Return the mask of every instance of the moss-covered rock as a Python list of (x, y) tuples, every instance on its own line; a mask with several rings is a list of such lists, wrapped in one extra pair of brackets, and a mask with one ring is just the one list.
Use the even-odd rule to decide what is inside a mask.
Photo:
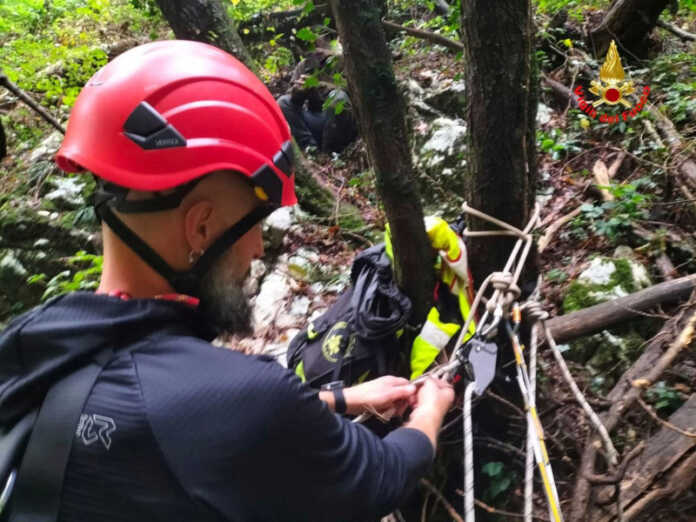
[[(630, 323), (624, 324), (572, 341), (569, 350), (564, 353), (567, 358), (582, 364), (594, 375), (602, 375), (602, 386), (611, 386), (615, 381), (638, 356), (642, 347), (659, 327), (652, 319), (640, 318)], [(563, 301), (563, 311), (568, 313), (627, 295), (651, 285), (647, 270), (644, 266), (634, 259), (632, 251), (628, 247), (617, 249), (615, 258), (595, 257), (577, 279), (570, 284)]]
[(581, 273), (577, 280), (570, 284), (563, 302), (563, 311), (567, 313), (581, 309), (624, 296), (649, 286), (651, 282), (646, 269), (636, 261), (627, 257), (617, 258), (596, 257), (592, 260), (589, 267)]

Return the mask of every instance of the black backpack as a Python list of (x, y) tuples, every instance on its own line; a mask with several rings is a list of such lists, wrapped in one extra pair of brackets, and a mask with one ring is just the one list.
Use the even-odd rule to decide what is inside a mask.
[(411, 312), (411, 301), (397, 286), (393, 278), (390, 260), (386, 253), (384, 244), (378, 244), (360, 253), (354, 260), (351, 271), (351, 285), (323, 315), (313, 321), (292, 339), (287, 352), (287, 365), (304, 381), (315, 388), (332, 381), (341, 380), (348, 386), (394, 372), (410, 335), (402, 335), (409, 327), (408, 322)]

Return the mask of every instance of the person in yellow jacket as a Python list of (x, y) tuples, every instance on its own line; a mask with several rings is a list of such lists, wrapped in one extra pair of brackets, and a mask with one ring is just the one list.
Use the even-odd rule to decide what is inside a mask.
[[(415, 379), (424, 373), (442, 351), (459, 332), (470, 312), (470, 306), (473, 299), (473, 283), (468, 268), (466, 247), (463, 240), (455, 232), (444, 219), (428, 215), (425, 219), (426, 230), (432, 246), (439, 253), (435, 266), (438, 276), (435, 294), (435, 303), (428, 313), (425, 323), (412, 345), (410, 361), (411, 379)], [(387, 254), (393, 259), (389, 230), (385, 230), (385, 241)], [(472, 320), (462, 341), (468, 340), (475, 333), (476, 323)]]

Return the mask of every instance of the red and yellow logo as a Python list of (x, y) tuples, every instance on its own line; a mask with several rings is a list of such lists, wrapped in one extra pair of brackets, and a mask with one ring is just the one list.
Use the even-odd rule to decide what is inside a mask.
[[(603, 64), (600, 69), (599, 76), (599, 81), (593, 80), (589, 92), (600, 98), (592, 102), (588, 102), (585, 98), (582, 86), (577, 86), (574, 91), (577, 98), (580, 109), (592, 119), (599, 118), (600, 122), (611, 123), (625, 122), (634, 117), (642, 110), (650, 92), (650, 86), (644, 86), (639, 101), (634, 107), (625, 97), (636, 92), (633, 82), (625, 79), (625, 74), (615, 42), (612, 41)], [(597, 113), (596, 108), (605, 104), (611, 107), (620, 104), (628, 109), (619, 114)]]

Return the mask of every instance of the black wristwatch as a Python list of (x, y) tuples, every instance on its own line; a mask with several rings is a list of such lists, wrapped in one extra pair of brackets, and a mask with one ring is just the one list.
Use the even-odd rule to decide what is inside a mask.
[(343, 393), (344, 383), (340, 380), (330, 382), (321, 386), (321, 391), (331, 391), (333, 392), (335, 407), (335, 412), (339, 414), (343, 414), (346, 412), (347, 408), (345, 397)]

